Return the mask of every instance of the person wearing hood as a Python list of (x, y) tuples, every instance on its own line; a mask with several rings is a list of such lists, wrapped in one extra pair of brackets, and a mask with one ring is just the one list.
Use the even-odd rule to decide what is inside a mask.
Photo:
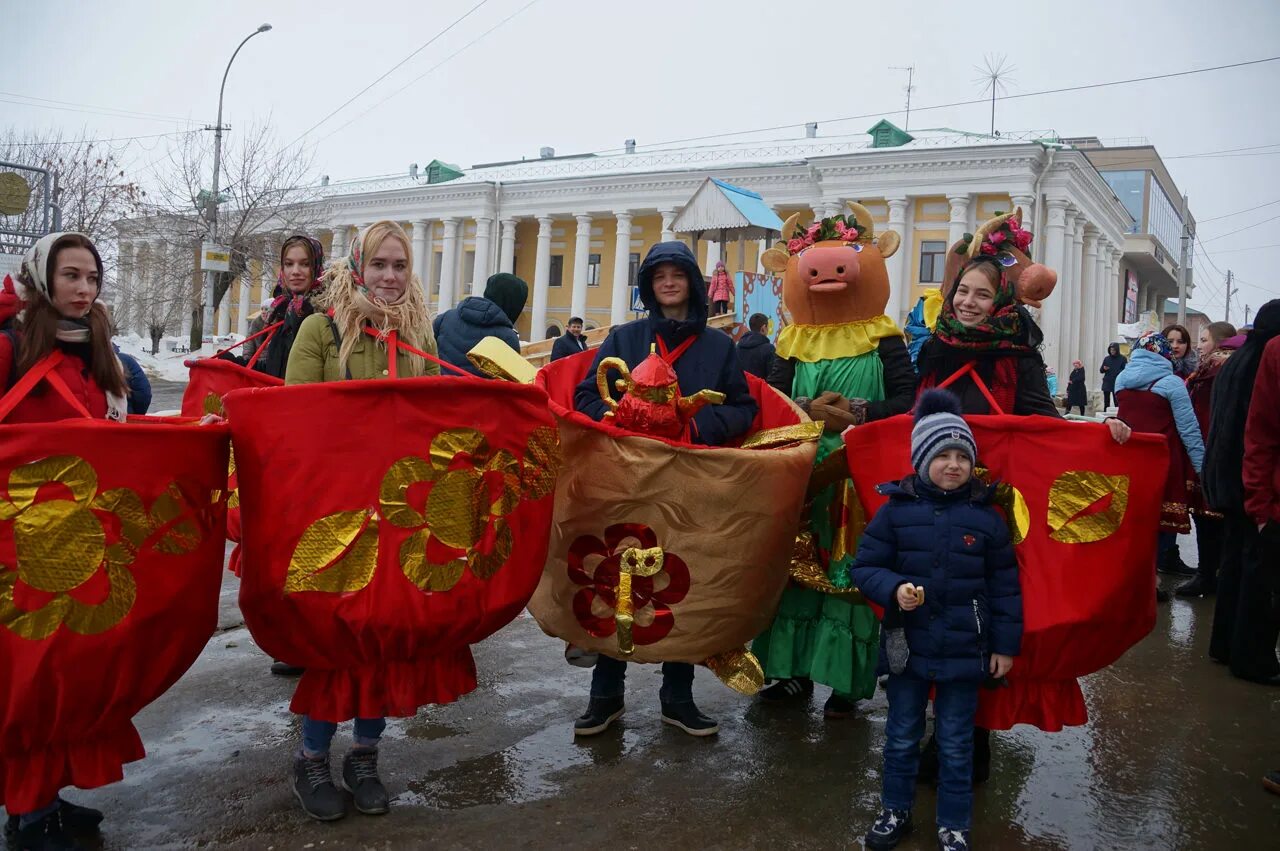
[[(1164, 335), (1152, 333), (1140, 338), (1133, 349), (1129, 363), (1116, 382), (1119, 416), (1136, 431), (1165, 435), (1168, 444), (1170, 463), (1165, 486), (1159, 530), (1157, 568), (1160, 572), (1186, 575), (1195, 571), (1182, 565), (1177, 553), (1177, 535), (1191, 532), (1188, 510), (1190, 485), (1203, 467), (1204, 445), (1199, 423), (1184, 383), (1174, 374), (1172, 349)], [(1169, 596), (1156, 585), (1157, 599), (1164, 602)]]
[(1087, 391), (1084, 364), (1079, 360), (1073, 360), (1072, 369), (1069, 375), (1066, 405), (1068, 413), (1074, 408), (1079, 408), (1081, 416), (1084, 416), (1087, 403)]
[(285, 378), (293, 345), (306, 318), (315, 313), (314, 299), (322, 292), (325, 255), (320, 241), (303, 234), (295, 234), (286, 239), (281, 247), (278, 280), (264, 327), (282, 323), (267, 342), (260, 338), (256, 345), (268, 347), (254, 366), (257, 370), (278, 378)]
[(1102, 386), (1103, 400), (1103, 409), (1107, 411), (1111, 406), (1116, 378), (1123, 371), (1128, 361), (1120, 352), (1119, 344), (1113, 342), (1108, 346), (1107, 353), (1100, 368), (1100, 372), (1103, 376)]
[(761, 312), (751, 315), (748, 325), (750, 331), (740, 339), (737, 344), (739, 359), (744, 372), (752, 374), (766, 380), (775, 349), (767, 334), (769, 317)]
[[(1238, 347), (1236, 329), (1227, 322), (1213, 322), (1201, 329), (1197, 351), (1199, 355), (1199, 366), (1186, 382), (1188, 393), (1207, 446), (1209, 438), (1211, 421), (1211, 396), (1216, 377), (1232, 352)], [(1198, 597), (1214, 593), (1222, 549), (1223, 515), (1209, 507), (1203, 496), (1202, 484), (1197, 480), (1191, 495), (1191, 514), (1196, 533), (1197, 557), (1196, 575), (1176, 589), (1175, 594), (1180, 597)]]
[[(1276, 533), (1275, 499), (1276, 492), (1275, 465), (1276, 412), (1280, 407), (1280, 397), (1275, 386), (1280, 333), (1280, 298), (1262, 305), (1246, 338), (1218, 373), (1211, 396), (1211, 427), (1202, 481), (1207, 504), (1224, 515), (1224, 542), (1209, 650), (1210, 658), (1228, 666), (1231, 674), (1244, 680), (1280, 685), (1280, 662), (1276, 657), (1277, 632), (1280, 628), (1280, 566), (1275, 563), (1280, 547)], [(1268, 422), (1274, 425), (1271, 434), (1265, 433)], [(1264, 355), (1269, 367), (1263, 371)]]
[[(718, 447), (747, 434), (759, 408), (751, 395), (732, 340), (723, 333), (707, 333), (706, 285), (691, 249), (679, 241), (657, 243), (649, 251), (638, 272), (638, 291), (649, 316), (614, 327), (597, 351), (593, 363), (575, 392), (575, 408), (599, 422), (608, 409), (597, 390), (596, 371), (603, 358), (620, 358), (633, 370), (654, 350), (675, 368), (681, 394), (687, 396), (707, 388), (725, 394), (724, 404), (706, 406), (690, 420), (690, 441), (699, 444)], [(601, 654), (594, 668), (588, 709), (575, 723), (575, 736), (587, 736), (604, 732), (624, 711), (626, 663)], [(693, 666), (686, 663), (663, 663), (663, 683), (660, 693), (662, 721), (697, 737), (718, 733), (719, 725), (699, 711), (692, 696)], [(611, 390), (618, 399), (622, 391)]]
[(733, 283), (722, 261), (717, 263), (708, 288), (708, 296), (711, 306), (711, 315), (714, 316), (728, 313), (733, 291)]
[(520, 353), (520, 342), (515, 326), (528, 298), (528, 285), (524, 280), (510, 273), (498, 273), (488, 278), (483, 296), (471, 296), (464, 299), (454, 308), (437, 315), (433, 323), (433, 330), (441, 359), (479, 377), (488, 377), (470, 362), (466, 354), (485, 337), (496, 337), (516, 352)]
[(583, 331), (583, 319), (579, 317), (571, 317), (567, 324), (565, 333), (557, 337), (553, 345), (550, 360), (554, 361), (580, 353), (588, 349), (588, 344)]

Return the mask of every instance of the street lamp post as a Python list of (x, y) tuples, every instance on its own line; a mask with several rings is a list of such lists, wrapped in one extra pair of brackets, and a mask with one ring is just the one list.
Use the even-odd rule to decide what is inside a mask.
[[(206, 215), (210, 223), (209, 230), (209, 240), (213, 243), (217, 243), (217, 210), (220, 187), (220, 160), (223, 125), (223, 98), (227, 78), (232, 64), (243, 46), (253, 37), (273, 29), (270, 24), (264, 23), (242, 40), (232, 55), (226, 67), (220, 88), (215, 137), (212, 192), (206, 203)], [(201, 325), (201, 337), (213, 328), (215, 281), (215, 273), (207, 270), (205, 274), (203, 319)], [(203, 338), (199, 342), (203, 347)]]

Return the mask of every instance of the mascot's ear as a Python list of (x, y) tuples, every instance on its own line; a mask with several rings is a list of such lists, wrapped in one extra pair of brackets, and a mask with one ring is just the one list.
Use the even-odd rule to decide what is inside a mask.
[(893, 231), (887, 230), (882, 232), (875, 237), (875, 242), (880, 251), (882, 258), (887, 259), (893, 255), (898, 250), (901, 241), (899, 235)]
[(789, 255), (785, 250), (776, 247), (767, 250), (761, 256), (760, 261), (764, 268), (771, 272), (778, 273), (784, 272), (788, 263)]

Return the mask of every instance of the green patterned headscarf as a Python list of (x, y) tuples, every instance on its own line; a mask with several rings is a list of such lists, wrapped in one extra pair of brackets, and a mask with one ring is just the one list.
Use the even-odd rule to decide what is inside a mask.
[[(979, 256), (964, 265), (958, 273), (938, 318), (935, 336), (941, 341), (953, 347), (974, 350), (1027, 350), (1028, 346), (1022, 315), (1019, 309), (1013, 284), (1008, 280), (1005, 270), (994, 257)], [(991, 315), (975, 326), (967, 327), (956, 318), (954, 300), (960, 278), (980, 264), (988, 264), (998, 272), (998, 283), (994, 297)]]

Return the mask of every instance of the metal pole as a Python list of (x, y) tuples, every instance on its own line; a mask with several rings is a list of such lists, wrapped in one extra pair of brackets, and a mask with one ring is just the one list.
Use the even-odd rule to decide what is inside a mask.
[(1191, 234), (1187, 219), (1188, 215), (1188, 196), (1184, 193), (1182, 199), (1181, 219), (1182, 229), (1178, 283), (1179, 287), (1179, 297), (1177, 319), (1177, 324), (1185, 327), (1186, 321), (1188, 274), (1188, 262)]
[(1226, 281), (1226, 300), (1224, 322), (1230, 322), (1230, 313), (1233, 278), (1233, 273), (1228, 269)]
[[(216, 244), (218, 236), (217, 227), (217, 208), (220, 189), (220, 160), (223, 126), (223, 104), (226, 81), (233, 62), (243, 46), (253, 37), (271, 29), (271, 24), (263, 24), (254, 32), (244, 38), (233, 53), (225, 69), (220, 88), (215, 134), (212, 192), (206, 203), (206, 217), (209, 222), (209, 240)], [(215, 272), (205, 271), (204, 304), (201, 327), (198, 333), (193, 328), (192, 341), (193, 350), (203, 345), (203, 335), (207, 332), (211, 333), (213, 326), (215, 283)]]

